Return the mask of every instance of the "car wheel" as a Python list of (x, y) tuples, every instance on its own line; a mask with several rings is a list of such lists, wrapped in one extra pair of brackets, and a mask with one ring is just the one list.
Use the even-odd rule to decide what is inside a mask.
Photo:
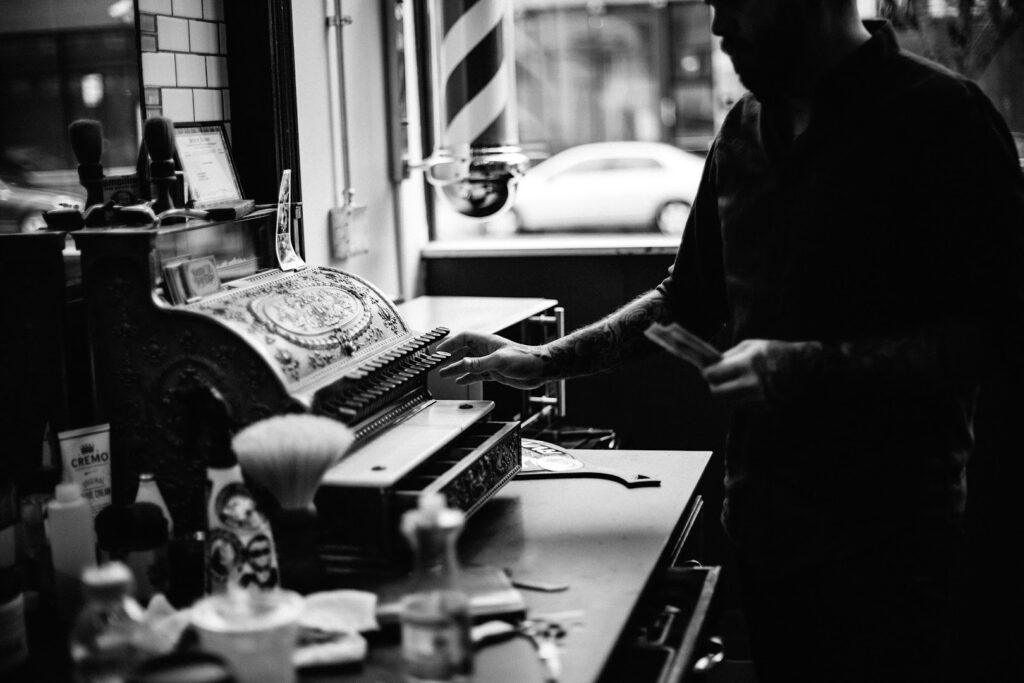
[(34, 232), (46, 230), (47, 226), (44, 218), (41, 212), (31, 212), (22, 215), (19, 220), (19, 231), (24, 233), (27, 232)]
[(682, 235), (692, 206), (688, 202), (681, 200), (674, 200), (666, 203), (658, 210), (655, 219), (655, 225), (660, 232), (667, 235)]

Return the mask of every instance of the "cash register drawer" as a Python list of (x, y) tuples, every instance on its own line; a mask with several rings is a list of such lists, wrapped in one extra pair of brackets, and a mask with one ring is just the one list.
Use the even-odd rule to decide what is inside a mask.
[(469, 516), (491, 497), (521, 469), (519, 422), (477, 422), (422, 465), (398, 482), (394, 488), (398, 508), (403, 511), (414, 506), (419, 495), (426, 492), (444, 493), (449, 505), (461, 509)]
[(471, 515), (518, 473), (521, 467), (521, 440), (519, 422), (480, 421), (473, 424), (391, 485), (383, 488), (333, 485), (328, 493), (322, 488), (316, 503), (323, 533), (319, 551), (329, 573), (337, 575), (399, 573), (408, 568), (409, 551), (398, 530), (402, 514), (416, 505), (418, 497), (425, 492), (444, 493), (449, 504)]

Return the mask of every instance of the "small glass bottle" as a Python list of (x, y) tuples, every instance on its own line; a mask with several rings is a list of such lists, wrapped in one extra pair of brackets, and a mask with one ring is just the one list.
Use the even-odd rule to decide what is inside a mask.
[(144, 472), (139, 474), (139, 480), (138, 489), (135, 502), (147, 502), (152, 503), (158, 506), (167, 520), (167, 529), (169, 537), (173, 537), (174, 533), (173, 522), (169, 509), (161, 493), (153, 474), (148, 472)]
[(77, 683), (122, 683), (145, 655), (142, 644), (147, 641), (142, 609), (132, 596), (133, 576), (128, 567), (118, 561), (85, 570), (82, 580), (85, 598), (85, 604), (73, 626), (70, 635), (71, 655)]
[(468, 596), (459, 588), (459, 568), (455, 544), (464, 523), (464, 514), (459, 510), (448, 508), (442, 494), (425, 494), (420, 497), (418, 507), (403, 515), (402, 528), (414, 551), (414, 572), (411, 592), (404, 597), (401, 612), (402, 654), (406, 679), (412, 683), (461, 683), (471, 680), (473, 657), (470, 635), (471, 621)]

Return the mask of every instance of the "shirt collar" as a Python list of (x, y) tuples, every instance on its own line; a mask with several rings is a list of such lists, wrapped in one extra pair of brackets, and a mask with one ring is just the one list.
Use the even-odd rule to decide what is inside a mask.
[[(893, 28), (889, 22), (880, 20), (864, 21), (865, 28), (871, 33), (871, 37), (827, 72), (816, 86), (813, 94), (812, 121), (808, 131), (816, 130), (821, 125), (814, 122), (833, 117), (839, 113), (857, 111), (865, 102), (865, 98), (878, 74), (900, 51)], [(758, 132), (762, 145), (770, 157), (779, 158), (790, 153), (793, 142), (790, 122), (775, 105), (758, 103)], [(801, 138), (807, 139), (807, 132)]]
[(872, 81), (877, 71), (898, 54), (900, 50), (894, 29), (888, 21), (880, 20), (869, 20), (864, 22), (865, 28), (871, 33), (871, 37), (827, 73), (817, 85), (814, 96), (815, 102), (819, 104), (847, 100), (858, 93), (864, 86)]

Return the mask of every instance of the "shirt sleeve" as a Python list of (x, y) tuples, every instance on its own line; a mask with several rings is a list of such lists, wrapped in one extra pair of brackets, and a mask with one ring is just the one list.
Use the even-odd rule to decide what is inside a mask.
[(899, 404), (912, 397), (924, 398), (969, 390), (982, 375), (991, 336), (976, 320), (951, 318), (892, 337), (863, 339), (829, 343), (817, 342), (769, 342), (768, 349), (755, 368), (762, 382), (767, 400), (773, 403), (815, 401)]
[(663, 297), (675, 320), (694, 333), (706, 339), (719, 330), (727, 321), (727, 312), (722, 254), (721, 230), (715, 186), (717, 140), (709, 151), (698, 190), (673, 265), (669, 268), (668, 275), (655, 290)]

